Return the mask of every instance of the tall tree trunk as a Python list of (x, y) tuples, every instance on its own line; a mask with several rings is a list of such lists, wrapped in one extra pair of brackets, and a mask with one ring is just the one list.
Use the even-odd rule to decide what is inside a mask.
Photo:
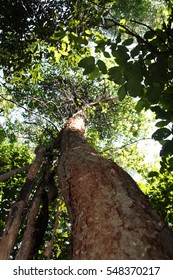
[(85, 140), (85, 129), (84, 114), (81, 112), (69, 119), (62, 131), (60, 145), (61, 156), (59, 161), (58, 172), (63, 194), (67, 205), (72, 225), (71, 244), (72, 248), (72, 259), (173, 259), (173, 234), (166, 226), (162, 220), (152, 208), (148, 200), (131, 177), (115, 163), (100, 156)]

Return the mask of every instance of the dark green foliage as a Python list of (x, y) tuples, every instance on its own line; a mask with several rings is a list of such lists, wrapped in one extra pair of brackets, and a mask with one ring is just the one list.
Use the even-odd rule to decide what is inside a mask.
[[(161, 26), (158, 28), (153, 29), (145, 23), (140, 24), (146, 28), (146, 32), (142, 36), (131, 30), (129, 26), (117, 21), (113, 20), (111, 28), (113, 27), (119, 26), (120, 30), (116, 35), (115, 43), (110, 43), (110, 48), (112, 51), (112, 55), (115, 59), (115, 64), (119, 64), (108, 69), (109, 79), (113, 81), (120, 86), (118, 93), (120, 100), (124, 99), (126, 95), (139, 98), (136, 108), (137, 112), (139, 112), (143, 109), (151, 109), (156, 115), (156, 119), (158, 119), (162, 128), (156, 131), (153, 135), (153, 139), (160, 141), (165, 140), (168, 136), (171, 137), (172, 133), (172, 129), (168, 128), (167, 125), (171, 126), (173, 119), (173, 79), (172, 81), (173, 73), (172, 61), (173, 53), (173, 31), (171, 25), (173, 14), (172, 7), (168, 9), (169, 13), (167, 23), (163, 22)], [(161, 151), (161, 156), (164, 157), (168, 155), (172, 155), (172, 151), (169, 147), (171, 146), (169, 140), (160, 143), (164, 145)], [(119, 33), (124, 33), (130, 38), (127, 38), (119, 44)], [(134, 41), (134, 47), (131, 46)], [(97, 49), (98, 51), (99, 46), (98, 44)], [(130, 48), (127, 47), (129, 44)]]
[(159, 141), (162, 140), (166, 139), (169, 135), (170, 137), (171, 131), (167, 128), (161, 128), (157, 130), (156, 130), (152, 136), (154, 139)]
[[(58, 180), (54, 174), (59, 154), (58, 150), (57, 137), (61, 127), (68, 118), (79, 110), (84, 109), (88, 118), (88, 141), (100, 151), (103, 156), (113, 159), (127, 169), (144, 174), (143, 155), (138, 154), (136, 143), (142, 138), (146, 137), (145, 132), (141, 132), (141, 128), (145, 126), (144, 110), (150, 109), (155, 113), (157, 130), (153, 133), (152, 138), (161, 143), (161, 171), (151, 171), (148, 178), (148, 194), (153, 205), (164, 217), (172, 227), (172, 206), (173, 132), (172, 128), (173, 114), (173, 33), (172, 25), (173, 17), (172, 1), (167, 1), (166, 11), (169, 15), (165, 21), (161, 20), (162, 15), (156, 12), (153, 1), (125, 1), (53, 1), (16, 1), (2, 0), (1, 18), (0, 49), (0, 62), (4, 77), (1, 81), (0, 108), (0, 113), (3, 117), (3, 123), (0, 127), (0, 174), (30, 163), (33, 156), (29, 149), (33, 150), (33, 146), (41, 145), (47, 149), (47, 157), (51, 152), (55, 154), (51, 170), (58, 189), (58, 197), (46, 208), (47, 196), (42, 196), (37, 223), (38, 232), (34, 255), (33, 259), (46, 259), (45, 245), (50, 242), (54, 231), (55, 236), (51, 259), (68, 259), (70, 250), (69, 244), (70, 228), (67, 211), (60, 195)], [(0, 230), (2, 234), (11, 204), (15, 201), (25, 180), (26, 174), (19, 174), (0, 185)], [(15, 257), (24, 232), (26, 228), (26, 222), (24, 218), (11, 258)], [(43, 168), (38, 175), (35, 186), (31, 194), (32, 199), (44, 175)], [(25, 210), (24, 217), (31, 204), (31, 199)], [(50, 187), (46, 186), (47, 193)]]
[(83, 68), (85, 69), (83, 73), (85, 75), (89, 74), (95, 70), (95, 60), (93, 56), (89, 56), (89, 57), (84, 58), (79, 62), (78, 66)]
[(171, 228), (173, 227), (173, 214), (172, 216), (173, 210), (173, 178), (172, 165), (171, 167), (172, 161), (173, 163), (172, 158), (167, 158), (164, 162), (165, 165), (164, 170), (162, 174), (157, 171), (153, 171), (148, 174), (148, 179), (147, 177), (148, 183), (147, 194), (153, 206), (168, 223)]
[(61, 40), (65, 35), (69, 34), (71, 40), (75, 42), (77, 45), (86, 44), (87, 40), (80, 36), (85, 31), (99, 23), (103, 14), (107, 12), (108, 8), (107, 6), (111, 5), (111, 1), (93, 1), (88, 5), (88, 1), (74, 1), (62, 0), (40, 1), (36, 0), (28, 1), (22, 1), (18, 0), (12, 3), (10, 0), (1, 0), (1, 28), (0, 39), (1, 43), (0, 60), (0, 65), (2, 65), (4, 72), (6, 76), (18, 71), (32, 64), (33, 58), (37, 60), (37, 63), (43, 56), (43, 50), (41, 50), (39, 46), (41, 42), (45, 42), (58, 48), (61, 46)]

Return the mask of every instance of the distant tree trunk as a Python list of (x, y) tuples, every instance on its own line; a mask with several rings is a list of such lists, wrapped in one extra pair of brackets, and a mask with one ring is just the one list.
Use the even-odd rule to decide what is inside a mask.
[(61, 133), (60, 149), (61, 153), (58, 170), (59, 177), (62, 189), (62, 193), (65, 199), (68, 209), (72, 225), (71, 245), (72, 259), (169, 259), (173, 259), (173, 234), (166, 226), (162, 220), (152, 208), (148, 200), (131, 177), (115, 163), (100, 156), (85, 140), (85, 125), (83, 113), (81, 111), (68, 120)]
[(30, 166), (29, 172), (28, 172), (26, 180), (18, 197), (16, 202), (12, 205), (8, 218), (5, 230), (4, 231), (3, 235), (0, 241), (0, 260), (4, 260), (8, 259), (15, 243), (16, 238), (18, 231), (20, 227), (22, 217), (24, 209), (28, 200), (30, 194), (36, 178), (37, 173), (41, 166), (44, 154), (44, 150), (43, 148), (39, 148), (36, 154), (36, 158)]

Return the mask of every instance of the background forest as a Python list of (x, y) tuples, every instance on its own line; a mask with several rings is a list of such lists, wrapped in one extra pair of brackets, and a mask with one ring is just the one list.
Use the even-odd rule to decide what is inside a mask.
[[(20, 194), (22, 187), (25, 183), (27, 172), (39, 148), (43, 146), (46, 152), (41, 169), (36, 176), (28, 202), (25, 208), (21, 227), (18, 233), (13, 251), (10, 258), (14, 259), (20, 246), (27, 224), (26, 220), (28, 211), (32, 204), (43, 179), (47, 182), (45, 186), (45, 192), (49, 192), (53, 185), (54, 191), (48, 199), (48, 209), (43, 194), (36, 214), (39, 231), (37, 237), (37, 245), (32, 258), (39, 259), (69, 259), (70, 225), (66, 208), (62, 198), (56, 171), (59, 153), (56, 145), (59, 133), (64, 123), (75, 113), (83, 109), (87, 117), (87, 139), (99, 152), (102, 156), (112, 159), (127, 171), (138, 183), (143, 191), (149, 198), (153, 206), (172, 228), (173, 223), (173, 75), (173, 0), (152, 1), (148, 0), (94, 1), (53, 0), (49, 1), (1, 0), (0, 49), (0, 181), (0, 237), (4, 230), (10, 208)], [(51, 160), (51, 169), (48, 165)], [(51, 180), (46, 178), (50, 176)]]

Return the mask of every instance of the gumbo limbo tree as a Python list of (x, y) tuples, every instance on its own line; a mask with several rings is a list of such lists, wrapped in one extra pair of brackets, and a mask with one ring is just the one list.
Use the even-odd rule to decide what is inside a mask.
[[(163, 221), (152, 208), (146, 196), (144, 195), (135, 182), (122, 168), (112, 161), (104, 158), (99, 155), (97, 151), (88, 144), (85, 138), (85, 116), (83, 111), (79, 111), (66, 122), (59, 135), (56, 145), (59, 149), (60, 153), (58, 164), (57, 172), (63, 195), (67, 206), (71, 224), (71, 259), (173, 259), (173, 234), (167, 227)], [(37, 188), (27, 219), (26, 227), (21, 245), (15, 259), (31, 259), (34, 251), (38, 248), (41, 231), (40, 227), (44, 227), (46, 223), (46, 212), (49, 208), (43, 209), (50, 204), (57, 195), (55, 185), (55, 181), (53, 183), (50, 165), (51, 161), (49, 157), (44, 168), (44, 175)], [(36, 153), (36, 157), (29, 170), (26, 181), (17, 200), (13, 205), (10, 212), (6, 228), (1, 239), (0, 248), (0, 259), (8, 259), (13, 248), (24, 210), (33, 184), (47, 151), (40, 147)], [(39, 212), (40, 200), (44, 201), (43, 206)], [(45, 191), (45, 186), (49, 186), (49, 191)]]

